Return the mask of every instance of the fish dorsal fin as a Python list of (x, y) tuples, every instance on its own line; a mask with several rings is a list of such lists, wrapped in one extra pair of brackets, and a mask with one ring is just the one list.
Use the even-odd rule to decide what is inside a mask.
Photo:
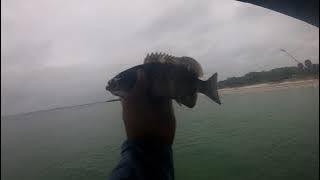
[(194, 59), (190, 57), (177, 57), (173, 56), (163, 53), (150, 53), (152, 54), (147, 54), (147, 55), (144, 60), (144, 64), (151, 63), (167, 63), (174, 64), (180, 66), (182, 66), (186, 68), (191, 72), (195, 73), (198, 77), (201, 77), (203, 74), (202, 68), (200, 64)]
[(180, 105), (182, 104), (190, 108), (193, 108), (195, 106), (197, 99), (197, 94), (195, 93), (189, 96), (182, 97), (175, 99), (178, 104)]
[(175, 64), (175, 62), (177, 58), (177, 57), (172, 56), (164, 53), (150, 53), (152, 54), (147, 54), (147, 55), (144, 60), (144, 64), (149, 63), (171, 63)]
[(201, 65), (194, 59), (190, 57), (180, 57), (178, 60), (178, 64), (179, 64), (185, 67), (190, 71), (195, 73), (198, 77), (202, 77), (203, 75), (203, 71)]

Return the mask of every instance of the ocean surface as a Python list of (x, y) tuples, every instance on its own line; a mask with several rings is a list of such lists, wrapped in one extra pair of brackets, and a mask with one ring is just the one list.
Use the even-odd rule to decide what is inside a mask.
[[(208, 179), (225, 180), (319, 180), (319, 87), (306, 86), (304, 87), (294, 87), (269, 91), (245, 92), (238, 92), (222, 95), (223, 106), (217, 105), (204, 96), (200, 96), (198, 103), (193, 110), (175, 105), (177, 124), (176, 138), (173, 147), (176, 180), (187, 180), (191, 179), (200, 180)], [(106, 178), (119, 159), (120, 146), (125, 138), (125, 134), (121, 117), (121, 108), (118, 102), (108, 103), (20, 115), (1, 118), (1, 180), (102, 180)]]

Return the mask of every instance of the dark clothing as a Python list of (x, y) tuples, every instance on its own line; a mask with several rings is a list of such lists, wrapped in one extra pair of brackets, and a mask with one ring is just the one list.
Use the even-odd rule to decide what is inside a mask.
[(173, 163), (172, 150), (171, 145), (167, 145), (153, 142), (152, 141), (132, 140), (128, 140), (123, 143), (121, 150), (121, 157), (120, 161), (116, 167), (112, 172), (109, 180), (128, 180), (126, 179), (135, 180), (174, 180), (174, 174)]

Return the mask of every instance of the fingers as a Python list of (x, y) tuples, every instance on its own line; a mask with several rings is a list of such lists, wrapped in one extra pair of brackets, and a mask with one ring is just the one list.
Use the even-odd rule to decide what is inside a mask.
[(127, 96), (121, 98), (122, 105), (129, 105), (131, 104), (135, 105), (139, 102), (140, 102), (145, 99), (144, 97), (146, 94), (146, 89), (145, 74), (143, 70), (142, 69), (138, 69), (136, 73), (136, 81), (134, 86)]

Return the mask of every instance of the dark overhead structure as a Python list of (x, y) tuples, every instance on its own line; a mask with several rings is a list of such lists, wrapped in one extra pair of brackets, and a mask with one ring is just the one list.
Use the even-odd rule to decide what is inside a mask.
[(319, 27), (319, 0), (239, 0), (237, 1), (249, 3), (266, 8), (272, 10), (276, 11), (283, 14), (293, 17), (300, 20), (304, 21), (317, 27)]

